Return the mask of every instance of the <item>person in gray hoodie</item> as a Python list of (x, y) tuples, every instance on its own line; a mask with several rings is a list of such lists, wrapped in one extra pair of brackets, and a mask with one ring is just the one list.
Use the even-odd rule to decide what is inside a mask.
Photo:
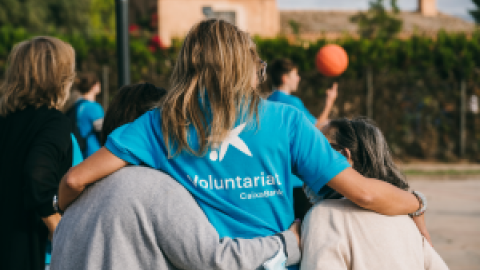
[[(261, 269), (264, 263), (282, 253), (286, 255), (286, 266), (296, 264), (300, 261), (299, 238), (299, 224), (295, 222), (289, 230), (276, 235), (251, 239), (220, 239), (218, 234), (189, 192), (175, 180), (162, 172), (144, 167), (129, 166), (116, 172), (88, 188), (65, 212), (54, 234), (51, 266), (51, 270), (67, 269), (71, 270), (104, 269)], [(106, 113), (102, 135), (104, 139), (114, 128), (131, 121), (156, 104), (166, 91), (149, 84), (139, 84), (121, 88)]]

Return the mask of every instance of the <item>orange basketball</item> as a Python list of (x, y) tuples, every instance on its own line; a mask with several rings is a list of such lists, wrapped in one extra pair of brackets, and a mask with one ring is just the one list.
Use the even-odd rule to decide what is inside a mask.
[(329, 77), (333, 77), (341, 75), (347, 68), (348, 64), (348, 56), (345, 50), (340, 46), (334, 44), (326, 45), (319, 50), (316, 56), (316, 66), (319, 72), (325, 76)]

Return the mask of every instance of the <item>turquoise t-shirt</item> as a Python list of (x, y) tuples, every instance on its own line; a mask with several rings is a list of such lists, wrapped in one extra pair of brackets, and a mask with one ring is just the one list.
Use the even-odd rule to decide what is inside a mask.
[[(275, 90), (268, 98), (269, 101), (277, 102), (290, 105), (296, 108), (302, 112), (303, 112), (306, 117), (311, 123), (315, 125), (317, 121), (317, 117), (316, 119), (308, 110), (305, 106), (301, 99), (295, 96), (293, 96), (277, 90)], [(294, 181), (294, 187), (301, 187), (303, 184), (302, 180), (298, 178)]]
[[(259, 117), (260, 125), (258, 129), (255, 120), (248, 124), (238, 123), (221, 145), (209, 150), (205, 156), (199, 157), (183, 152), (171, 159), (167, 159), (167, 150), (161, 130), (161, 112), (157, 109), (151, 110), (133, 122), (116, 129), (107, 139), (106, 148), (118, 157), (134, 165), (145, 165), (168, 173), (190, 191), (222, 237), (247, 238), (270, 235), (288, 229), (294, 220), (293, 201), (293, 175), (298, 176), (316, 192), (317, 192), (339, 173), (350, 166), (346, 159), (332, 148), (323, 134), (308, 121), (304, 114), (290, 106), (262, 100), (260, 104)], [(196, 133), (191, 129), (190, 138), (194, 148), (198, 147)]]
[[(77, 165), (83, 161), (83, 157), (79, 146), (77, 141), (74, 135), (72, 134), (71, 133), (72, 145), (72, 167)], [(51, 242), (49, 241), (47, 241), (46, 256), (46, 264), (50, 264), (51, 258)]]
[(312, 115), (305, 106), (301, 99), (295, 96), (289, 95), (277, 90), (275, 90), (268, 98), (268, 100), (276, 102), (278, 102), (290, 105), (298, 109), (305, 114), (305, 115), (309, 121), (313, 124), (317, 123), (317, 118)]
[(94, 153), (100, 149), (101, 145), (95, 133), (94, 126), (94, 121), (102, 120), (104, 116), (104, 112), (102, 107), (99, 103), (85, 100), (82, 100), (82, 103), (78, 105), (76, 114), (77, 118), (77, 124), (80, 134), (86, 141), (86, 148), (83, 153), (83, 157), (86, 158)]

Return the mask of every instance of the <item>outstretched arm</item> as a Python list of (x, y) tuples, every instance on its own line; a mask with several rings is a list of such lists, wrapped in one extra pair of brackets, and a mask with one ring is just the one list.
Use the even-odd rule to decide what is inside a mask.
[(316, 127), (320, 129), (329, 120), (329, 116), (330, 114), (338, 94), (338, 83), (335, 82), (332, 86), (331, 88), (326, 90), (326, 100), (325, 107), (318, 119), (315, 125)]
[(102, 148), (84, 161), (78, 165), (70, 169), (61, 180), (59, 188), (59, 205), (60, 209), (65, 210), (83, 191), (88, 185), (97, 181), (127, 165), (127, 162), (117, 157), (104, 147)]

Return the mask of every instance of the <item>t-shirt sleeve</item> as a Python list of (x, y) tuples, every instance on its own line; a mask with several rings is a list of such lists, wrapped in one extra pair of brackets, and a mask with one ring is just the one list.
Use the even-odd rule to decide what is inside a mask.
[(316, 124), (317, 120), (317, 118), (311, 114), (309, 110), (305, 107), (304, 103), (298, 98), (294, 99), (294, 103), (297, 105), (293, 105), (301, 111), (312, 124)]
[(311, 114), (309, 110), (305, 107), (304, 103), (297, 97), (290, 96), (288, 102), (284, 102), (296, 108), (301, 111), (312, 124), (316, 124), (317, 120), (317, 118)]
[(153, 168), (159, 168), (161, 164), (167, 162), (166, 155), (160, 153), (165, 152), (165, 148), (162, 143), (160, 143), (161, 138), (160, 119), (158, 110), (153, 110), (146, 113), (133, 122), (122, 126), (114, 130), (108, 137), (105, 147), (116, 156), (129, 163), (135, 165), (143, 164)]
[(350, 166), (345, 157), (331, 147), (328, 141), (325, 137), (315, 126), (310, 123), (306, 117), (296, 110), (292, 116), (290, 128), (290, 147), (292, 167), (293, 172), (309, 186), (316, 193), (332, 179), (341, 172)]
[(93, 122), (104, 117), (104, 113), (103, 109), (101, 105), (97, 103), (90, 103), (89, 105), (89, 109), (87, 110), (89, 119)]
[(101, 105), (95, 102), (83, 101), (77, 109), (77, 116), (78, 126), (81, 136), (85, 138), (90, 135), (94, 132), (100, 132), (103, 124), (104, 111)]

